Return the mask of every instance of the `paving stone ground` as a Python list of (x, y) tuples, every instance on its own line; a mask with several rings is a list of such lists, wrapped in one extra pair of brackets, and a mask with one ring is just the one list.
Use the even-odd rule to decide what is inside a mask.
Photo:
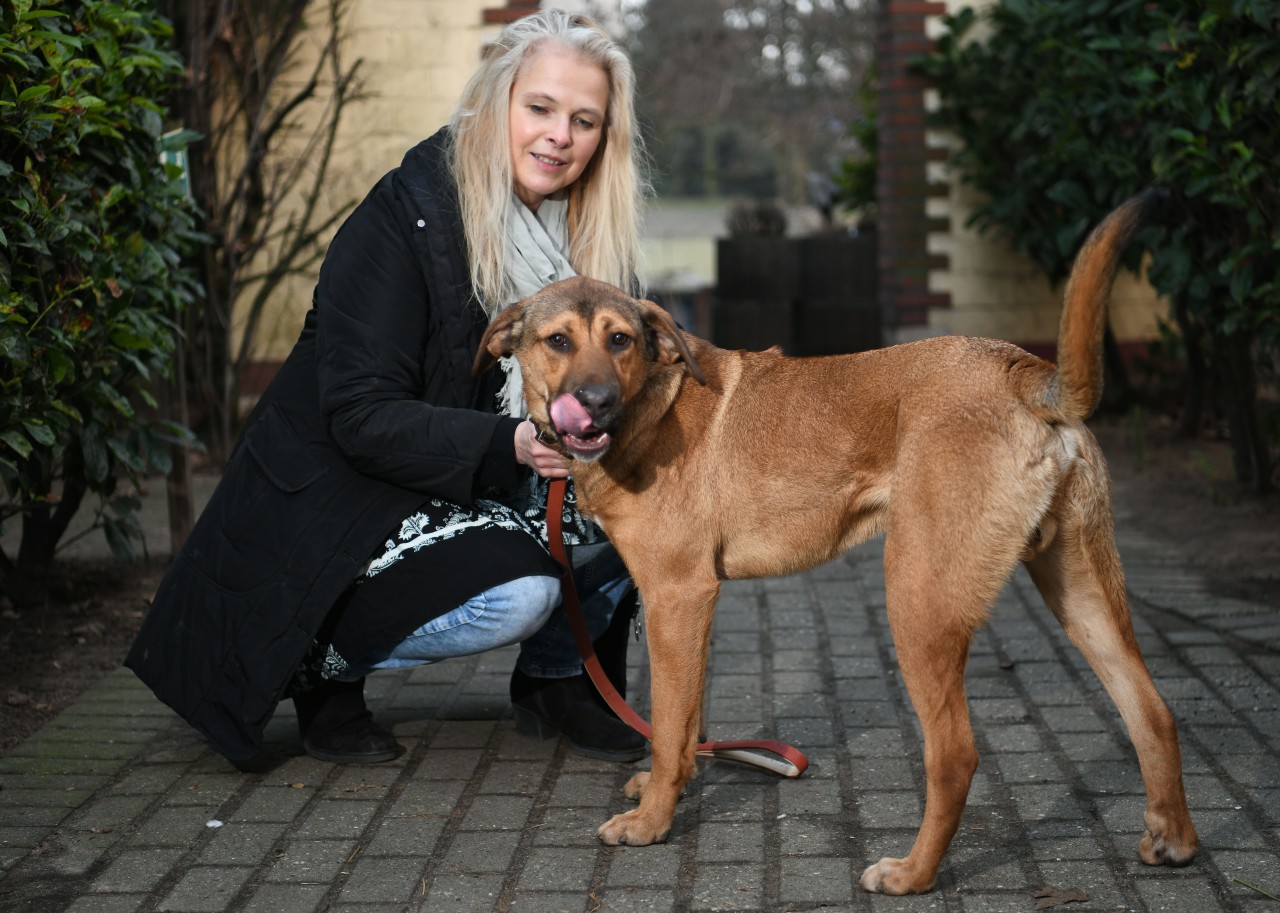
[[(535, 741), (515, 733), (505, 693), (513, 650), (371, 677), (370, 704), (410, 750), (398, 762), (340, 767), (302, 757), (288, 703), (271, 724), (267, 740), (284, 758), (270, 774), (239, 774), (122, 668), (45, 727), (0, 760), (0, 909), (6, 911), (275, 913), (429, 911), (530, 913), (654, 911), (1034, 911), (1042, 886), (1082, 891), (1089, 899), (1056, 907), (1062, 911), (1272, 912), (1280, 895), (1280, 608), (1217, 597), (1170, 552), (1133, 530), (1120, 530), (1138, 635), (1158, 686), (1179, 721), (1189, 799), (1202, 841), (1202, 854), (1186, 869), (1146, 868), (1136, 858), (1144, 801), (1138, 769), (1115, 709), (1021, 572), (1011, 581), (972, 649), (967, 682), (981, 762), (962, 824), (932, 893), (903, 899), (868, 895), (856, 883), (865, 864), (908, 850), (922, 809), (921, 739), (897, 672), (883, 608), (882, 550), (876, 542), (806, 574), (726, 585), (716, 621), (707, 714), (711, 737), (779, 736), (807, 752), (811, 769), (794, 782), (724, 762), (706, 762), (680, 804), (669, 843), (647, 848), (605, 848), (593, 835), (600, 822), (629, 806), (620, 789), (637, 766), (579, 759), (560, 741)], [(648, 694), (642, 645), (631, 650), (631, 692)]]

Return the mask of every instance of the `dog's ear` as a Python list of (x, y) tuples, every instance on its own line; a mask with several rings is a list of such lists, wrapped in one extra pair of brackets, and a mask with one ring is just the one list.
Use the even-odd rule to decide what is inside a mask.
[(523, 331), (524, 315), (523, 301), (511, 305), (498, 314), (491, 322), (482, 337), (472, 368), (472, 373), (476, 378), (492, 367), (499, 358), (512, 355)]
[(669, 313), (654, 302), (646, 300), (641, 302), (643, 309), (642, 315), (645, 325), (653, 334), (656, 345), (658, 361), (664, 364), (674, 364), (683, 361), (689, 373), (700, 384), (705, 386), (707, 382), (703, 372), (689, 349), (682, 333)]

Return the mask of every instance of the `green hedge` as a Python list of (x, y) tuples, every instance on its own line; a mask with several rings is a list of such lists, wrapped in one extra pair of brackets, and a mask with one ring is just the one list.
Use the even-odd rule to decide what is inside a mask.
[(953, 162), (965, 179), (986, 194), (972, 221), (980, 229), (1002, 237), (1040, 263), (1054, 280), (1063, 278), (1089, 227), (1124, 198), (1154, 183), (1168, 188), (1172, 201), (1167, 222), (1143, 235), (1152, 257), (1149, 279), (1171, 301), (1189, 353), (1209, 369), (1231, 432), (1238, 479), (1258, 492), (1271, 487), (1273, 429), (1258, 408), (1258, 367), (1268, 371), (1280, 349), (1280, 24), (1280, 3), (1275, 0), (1211, 0), (1199, 3), (1154, 3), (1147, 0), (1005, 0), (979, 14), (967, 8), (950, 17), (936, 53), (918, 61), (940, 88), (942, 121), (964, 141)]
[(183, 68), (169, 48), (170, 28), (144, 0), (9, 0), (0, 9), (0, 474), (4, 487), (0, 525), (25, 515), (22, 559), (42, 565), (51, 557), (50, 527), (61, 499), (64, 511), (88, 491), (100, 496), (108, 508), (101, 517), (114, 550), (128, 553), (136, 527), (130, 497), (116, 495), (117, 480), (168, 469), (170, 442), (187, 439), (185, 430), (155, 419), (151, 387), (168, 373), (177, 339), (176, 318), (196, 290), (181, 258), (199, 242), (175, 167), (162, 164), (165, 124), (162, 102)]

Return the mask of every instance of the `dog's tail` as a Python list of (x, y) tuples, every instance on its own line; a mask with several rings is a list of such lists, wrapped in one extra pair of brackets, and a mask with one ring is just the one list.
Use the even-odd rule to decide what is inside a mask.
[(1058, 365), (1056, 382), (1044, 391), (1043, 405), (1050, 411), (1068, 419), (1083, 420), (1091, 415), (1099, 403), (1103, 386), (1103, 335), (1106, 324), (1107, 302), (1122, 255), (1135, 234), (1167, 197), (1167, 191), (1157, 188), (1145, 191), (1124, 202), (1093, 230), (1076, 257), (1065, 291), (1058, 343)]

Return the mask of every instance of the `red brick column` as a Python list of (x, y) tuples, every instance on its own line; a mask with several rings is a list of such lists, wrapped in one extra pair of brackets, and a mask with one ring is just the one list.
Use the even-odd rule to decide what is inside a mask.
[(483, 25), (504, 25), (539, 11), (540, 7), (540, 0), (510, 0), (503, 6), (483, 9)]
[(926, 118), (924, 92), (929, 82), (909, 69), (911, 57), (932, 50), (934, 44), (925, 34), (925, 17), (945, 14), (945, 3), (922, 0), (881, 0), (879, 5), (876, 53), (878, 73), (878, 164), (877, 181), (880, 299), (882, 315), (888, 329), (926, 325), (930, 308), (950, 306), (950, 295), (929, 292), (928, 271), (946, 267), (946, 256), (930, 255), (927, 248), (928, 232), (950, 230), (946, 219), (928, 219), (925, 200), (932, 195), (946, 195), (945, 185), (930, 186), (926, 172), (927, 162), (945, 160), (945, 149), (930, 150), (925, 143)]

